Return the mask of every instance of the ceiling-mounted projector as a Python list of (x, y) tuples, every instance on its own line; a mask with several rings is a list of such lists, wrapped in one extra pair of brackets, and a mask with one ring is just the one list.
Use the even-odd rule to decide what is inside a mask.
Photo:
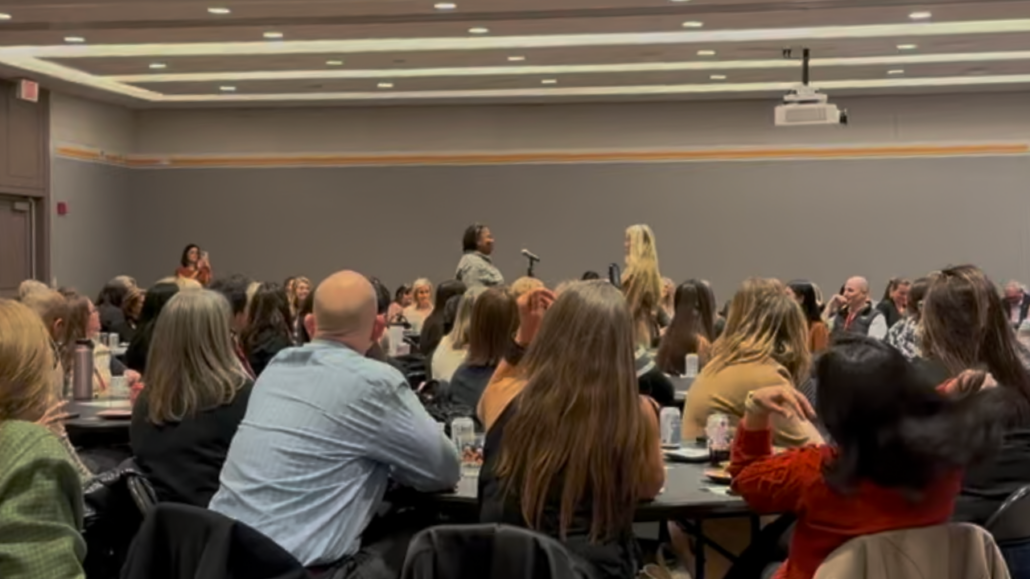
[(826, 95), (807, 85), (801, 85), (783, 97), (783, 104), (775, 107), (775, 126), (796, 126), (838, 124), (846, 125), (848, 121), (847, 111), (829, 103)]
[[(847, 112), (828, 102), (828, 97), (820, 92), (809, 84), (810, 76), (810, 52), (809, 48), (802, 48), (802, 83), (783, 97), (783, 104), (775, 107), (775, 126), (845, 125), (849, 122)], [(783, 57), (789, 59), (794, 58), (793, 48), (785, 48), (783, 52)]]

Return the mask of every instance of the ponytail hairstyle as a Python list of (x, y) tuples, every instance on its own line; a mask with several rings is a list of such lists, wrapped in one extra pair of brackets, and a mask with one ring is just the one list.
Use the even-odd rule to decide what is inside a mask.
[(821, 356), (816, 366), (817, 394), (817, 411), (838, 451), (836, 458), (824, 465), (823, 474), (828, 485), (842, 493), (854, 492), (860, 481), (868, 480), (882, 487), (900, 489), (915, 498), (937, 478), (986, 458), (1000, 445), (1004, 425), (991, 416), (1002, 400), (988, 391), (959, 399), (946, 397), (936, 391), (935, 384), (921, 376), (900, 352), (880, 341), (863, 336), (849, 336), (838, 339), (833, 347)]

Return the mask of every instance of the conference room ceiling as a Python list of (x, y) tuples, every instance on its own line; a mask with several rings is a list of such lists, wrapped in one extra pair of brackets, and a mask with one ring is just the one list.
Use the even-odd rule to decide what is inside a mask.
[(943, 0), (919, 3), (894, 0), (455, 0), (448, 2), (433, 0), (8, 0), (0, 5), (0, 66), (31, 78), (74, 84), (93, 92), (143, 106), (336, 102), (366, 104), (602, 100), (770, 97), (784, 92), (800, 81), (800, 61), (783, 59), (783, 48), (812, 50), (812, 83), (837, 95), (1018, 89), (1030, 83), (1030, 0)]

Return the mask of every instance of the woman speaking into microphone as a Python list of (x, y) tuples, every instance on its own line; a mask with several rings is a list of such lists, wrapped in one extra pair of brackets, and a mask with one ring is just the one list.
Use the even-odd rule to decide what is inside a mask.
[(462, 240), (464, 254), (457, 267), (456, 279), (465, 283), (466, 287), (471, 288), (481, 286), (489, 287), (503, 285), (504, 281), (503, 275), (492, 262), (490, 256), (494, 247), (494, 239), (489, 228), (481, 224), (473, 224), (466, 229)]

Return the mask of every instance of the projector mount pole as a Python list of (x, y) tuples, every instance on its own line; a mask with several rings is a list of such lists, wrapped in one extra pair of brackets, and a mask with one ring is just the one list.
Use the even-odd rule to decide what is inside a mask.
[[(802, 85), (808, 87), (810, 82), (810, 49), (806, 47), (802, 47)], [(793, 59), (793, 48), (785, 48), (783, 51), (783, 57), (786, 59)]]

